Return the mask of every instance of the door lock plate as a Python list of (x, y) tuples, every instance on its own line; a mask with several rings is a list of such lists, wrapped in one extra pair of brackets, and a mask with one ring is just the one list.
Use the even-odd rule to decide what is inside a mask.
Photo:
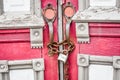
[(89, 33), (89, 28), (88, 23), (76, 23), (76, 34), (78, 43), (89, 43), (90, 42)]
[(30, 34), (31, 44), (31, 48), (42, 48), (43, 46), (43, 29), (41, 28), (37, 29), (30, 29)]

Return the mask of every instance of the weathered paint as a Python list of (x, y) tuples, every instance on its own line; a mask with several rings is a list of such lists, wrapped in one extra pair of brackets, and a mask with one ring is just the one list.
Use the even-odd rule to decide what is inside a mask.
[[(15, 60), (30, 59), (42, 57), (45, 59), (45, 80), (59, 80), (58, 77), (58, 64), (57, 55), (53, 57), (49, 57), (48, 54), (47, 43), (49, 42), (49, 38), (48, 27), (47, 24), (44, 28), (44, 46), (41, 53), (41, 49), (31, 49), (30, 44), (30, 40), (29, 29), (13, 30), (0, 30), (0, 60), (5, 60), (3, 59), (10, 60)], [(69, 70), (70, 80), (78, 80), (78, 74), (77, 59), (77, 55), (78, 53), (95, 55), (112, 56), (120, 56), (120, 24), (104, 23), (91, 23), (89, 24), (90, 28), (90, 33), (91, 39), (90, 44), (78, 44), (76, 39), (75, 30), (75, 23), (73, 22), (71, 26), (70, 33), (71, 40), (75, 43), (75, 49), (69, 56), (68, 63), (69, 61)], [(56, 9), (57, 5), (57, 4), (56, 0), (42, 0), (42, 7), (44, 7), (49, 3), (53, 4), (53, 5)], [(54, 25), (54, 32), (55, 40), (57, 41), (57, 20), (55, 20)], [(78, 8), (77, 5), (78, 1), (76, 0), (72, 0), (71, 1), (75, 7), (77, 11)], [(66, 0), (66, 2), (69, 1), (70, 1), (70, 0)]]
[[(57, 55), (53, 57), (49, 57), (48, 54), (47, 43), (48, 45), (49, 39), (48, 27), (46, 24), (44, 27), (44, 44), (43, 42), (44, 46), (43, 49), (31, 49), (30, 44), (30, 30), (28, 29), (12, 30), (0, 30), (0, 60), (19, 60), (30, 59), (43, 57), (45, 60), (45, 80), (58, 80), (58, 64)], [(56, 0), (42, 0), (42, 7), (44, 7), (49, 3), (53, 4), (56, 9), (57, 4)], [(54, 22), (54, 27), (55, 39), (57, 42), (57, 21)]]

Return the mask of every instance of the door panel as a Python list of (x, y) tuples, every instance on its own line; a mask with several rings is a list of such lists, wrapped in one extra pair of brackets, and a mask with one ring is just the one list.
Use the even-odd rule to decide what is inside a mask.
[[(77, 54), (81, 53), (84, 54), (96, 55), (107, 56), (120, 56), (120, 34), (119, 32), (120, 28), (113, 29), (109, 31), (109, 28), (104, 29), (107, 31), (103, 31), (103, 34), (101, 31), (105, 25), (101, 24), (101, 27), (97, 26), (99, 27), (96, 27), (96, 29), (94, 29), (94, 26), (90, 26), (90, 44), (78, 44), (76, 38), (75, 29), (75, 25), (73, 22), (73, 25), (71, 27), (71, 40), (74, 41), (75, 45), (75, 50), (70, 54), (69, 58), (68, 62), (69, 60), (69, 70), (70, 80), (78, 80), (77, 76), (78, 74), (77, 58)], [(115, 25), (116, 24), (112, 24), (110, 25), (109, 23), (108, 28), (109, 26), (109, 25), (112, 26), (112, 27), (116, 27), (118, 24), (115, 26), (113, 26), (111, 25)], [(96, 25), (94, 24), (89, 24), (92, 25)], [(98, 25), (97, 23), (96, 26)], [(97, 30), (95, 31), (93, 30)]]
[[(47, 23), (44, 27), (44, 31), (43, 34), (44, 38), (43, 47), (42, 49), (31, 49), (30, 44), (30, 29), (26, 29), (14, 30), (10, 29), (12, 30), (0, 30), (0, 60), (23, 60), (25, 59), (30, 60), (28, 59), (42, 58), (40, 57), (44, 58), (45, 62), (45, 80), (58, 80), (58, 64), (57, 55), (52, 57), (49, 57), (48, 54), (47, 44), (49, 43), (49, 35), (48, 30), (49, 32), (48, 28)], [(56, 9), (57, 4), (56, 6), (56, 0), (42, 0), (42, 8), (46, 6), (49, 3), (53, 4)], [(54, 32), (55, 40), (57, 40), (57, 19), (54, 23)]]
[[(43, 34), (44, 38), (43, 43), (44, 45), (42, 49), (31, 49), (30, 44), (30, 31), (29, 29), (11, 30), (0, 30), (0, 60), (20, 60), (38, 58), (44, 58), (45, 62), (45, 80), (59, 80), (58, 62), (57, 58), (58, 56), (56, 55), (52, 57), (49, 57), (48, 54), (47, 44), (49, 43), (49, 32), (47, 24), (44, 26), (44, 30)], [(75, 46), (75, 50), (70, 54), (68, 59), (69, 69), (69, 76), (70, 80), (78, 80), (78, 73), (77, 58), (77, 54), (81, 53), (84, 54), (96, 55), (109, 56), (120, 56), (120, 24), (106, 23), (89, 23), (90, 29), (90, 44), (78, 44), (77, 42), (75, 25), (76, 26), (74, 22), (72, 22), (70, 30), (70, 39), (74, 42)], [(42, 8), (43, 8), (49, 3), (51, 3), (56, 9), (57, 7), (57, 0), (42, 0)], [(57, 28), (58, 30), (57, 22), (57, 18), (54, 23), (54, 40), (57, 41), (58, 36), (58, 33)], [(72, 3), (75, 7), (75, 8), (77, 12), (78, 6), (78, 0), (64, 0), (64, 2), (66, 2), (71, 1)], [(64, 24), (62, 25), (65, 25), (65, 21)]]
[[(75, 49), (69, 56), (68, 62), (69, 64), (69, 76), (70, 80), (78, 80), (78, 71), (77, 58), (77, 54), (81, 53), (82, 54), (96, 55), (107, 56), (120, 56), (120, 24), (116, 23), (89, 23), (90, 33), (90, 44), (79, 44), (77, 43), (75, 23), (73, 22), (71, 26), (70, 33), (70, 37), (73, 42), (74, 40), (75, 45)], [(77, 4), (78, 0), (71, 0), (76, 8), (77, 10), (78, 8)]]

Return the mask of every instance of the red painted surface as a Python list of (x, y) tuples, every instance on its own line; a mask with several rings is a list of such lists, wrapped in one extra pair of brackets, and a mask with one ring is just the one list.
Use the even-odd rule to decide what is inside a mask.
[[(30, 59), (39, 58), (43, 57), (45, 61), (45, 80), (58, 80), (58, 65), (57, 56), (51, 57), (48, 56), (48, 52), (47, 45), (49, 41), (48, 27), (47, 24), (44, 27), (44, 45), (43, 49), (31, 49), (30, 44), (30, 34), (29, 36), (30, 31), (29, 29), (13, 30), (0, 30), (0, 60), (19, 60)], [(42, 0), (42, 5), (43, 9), (48, 3), (54, 4), (52, 5), (56, 8), (57, 5), (56, 0)], [(57, 42), (57, 21), (54, 22), (54, 27), (55, 39)]]
[[(43, 57), (45, 60), (45, 80), (59, 80), (58, 77), (58, 63), (57, 56), (51, 57), (48, 56), (48, 51), (47, 47), (46, 47), (49, 41), (48, 25), (45, 25), (44, 30), (44, 45), (43, 49), (31, 49), (30, 46), (30, 40), (29, 29), (15, 30), (0, 30), (0, 60), (15, 60), (30, 59)], [(75, 23), (73, 22), (71, 26), (70, 33), (71, 40), (76, 44), (75, 49), (69, 56), (68, 63), (69, 61), (69, 70), (70, 80), (78, 80), (77, 54), (81, 53), (84, 54), (97, 55), (112, 56), (116, 56), (114, 55), (120, 56), (120, 24), (106, 23), (91, 23), (89, 24), (90, 28), (90, 33), (91, 39), (90, 44), (78, 44), (77, 41), (75, 33)], [(42, 0), (42, 6), (43, 8), (49, 3), (53, 4), (54, 7), (57, 8), (57, 0)], [(54, 23), (54, 31), (55, 41), (57, 41), (57, 19)], [(78, 6), (77, 8), (78, 1), (76, 0), (71, 0), (77, 11)], [(64, 0), (64, 2), (71, 1), (69, 0)]]
[[(69, 61), (69, 74), (70, 80), (78, 80), (78, 73), (77, 58), (77, 54), (85, 54), (94, 55), (109, 56), (120, 56), (120, 24), (118, 23), (89, 23), (90, 31), (90, 44), (78, 44), (77, 41), (75, 29), (75, 23), (73, 22), (71, 26), (70, 33), (71, 39), (75, 44), (75, 49), (69, 56), (68, 63)], [(77, 11), (78, 7), (78, 0), (66, 0), (66, 2), (71, 1), (75, 7)]]

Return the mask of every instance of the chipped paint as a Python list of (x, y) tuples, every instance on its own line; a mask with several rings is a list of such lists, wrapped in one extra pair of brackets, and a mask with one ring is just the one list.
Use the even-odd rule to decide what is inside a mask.
[(90, 8), (83, 10), (85, 11), (78, 11), (74, 17), (73, 16), (73, 20), (78, 21), (86, 20), (87, 21), (92, 21), (90, 22), (94, 21), (93, 22), (99, 21), (98, 22), (100, 21), (101, 22), (105, 20), (109, 21), (107, 22), (111, 21), (116, 22), (114, 21), (119, 22), (120, 20), (120, 9), (116, 7), (88, 7)]

